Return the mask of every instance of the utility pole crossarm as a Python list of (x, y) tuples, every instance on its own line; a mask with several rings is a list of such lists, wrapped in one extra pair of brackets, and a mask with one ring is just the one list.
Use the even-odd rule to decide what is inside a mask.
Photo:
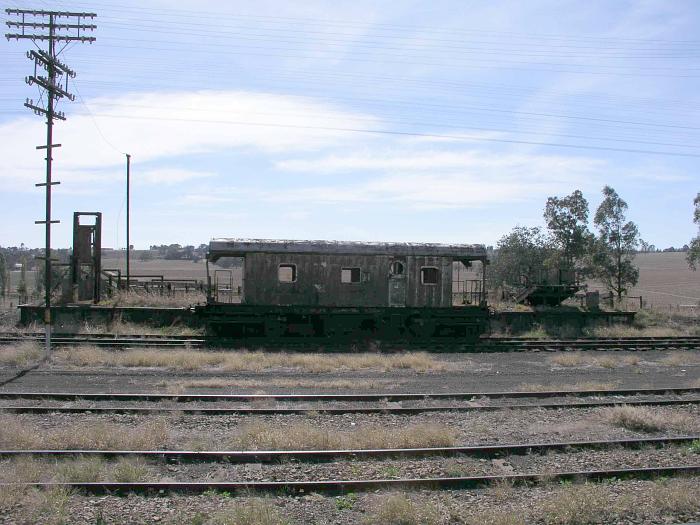
[(53, 16), (57, 18), (64, 17), (74, 17), (93, 18), (97, 17), (97, 13), (74, 12), (54, 11), (21, 9), (7, 8), (6, 13), (10, 15), (23, 15), (46, 16)]
[(42, 41), (44, 40), (57, 42), (59, 41), (63, 41), (67, 42), (72, 41), (89, 42), (93, 42), (97, 39), (94, 37), (86, 37), (72, 36), (58, 35), (51, 37), (45, 35), (31, 34), (11, 34), (9, 33), (5, 35), (8, 40), (13, 39), (25, 39), (38, 40)]
[[(30, 27), (34, 29), (47, 29), (51, 28), (51, 23), (23, 22), (15, 22), (9, 21), (5, 23), (9, 27), (16, 27), (21, 28)], [(94, 30), (98, 26), (91, 24), (53, 24), (53, 28), (57, 30), (66, 29), (79, 29)]]

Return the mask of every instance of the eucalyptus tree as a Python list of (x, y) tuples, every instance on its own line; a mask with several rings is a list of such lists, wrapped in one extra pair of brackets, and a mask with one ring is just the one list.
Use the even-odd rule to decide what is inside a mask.
[(632, 263), (639, 243), (640, 237), (637, 225), (626, 218), (627, 204), (611, 186), (605, 186), (602, 191), (604, 199), (595, 213), (594, 224), (598, 232), (594, 242), (591, 259), (591, 268), (593, 275), (603, 282), (609, 290), (615, 294), (620, 301), (631, 287), (638, 283), (639, 277), (639, 269)]

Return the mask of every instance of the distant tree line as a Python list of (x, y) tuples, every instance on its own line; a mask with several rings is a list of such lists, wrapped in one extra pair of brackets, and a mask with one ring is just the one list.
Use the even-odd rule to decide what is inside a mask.
[(169, 245), (152, 245), (147, 252), (143, 251), (141, 255), (141, 260), (146, 260), (157, 257), (169, 260), (192, 260), (196, 262), (205, 257), (208, 248), (208, 244), (201, 244), (197, 247), (190, 245), (183, 246), (179, 244), (171, 244)]

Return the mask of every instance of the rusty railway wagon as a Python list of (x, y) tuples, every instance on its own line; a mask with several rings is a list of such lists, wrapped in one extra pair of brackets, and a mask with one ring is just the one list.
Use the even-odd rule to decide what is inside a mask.
[(471, 343), (484, 331), (488, 317), (485, 292), (486, 251), (482, 245), (448, 245), (436, 244), (224, 239), (214, 239), (210, 243), (207, 259), (207, 305), (196, 308), (209, 334), (241, 341), (244, 345), (259, 342), (309, 342), (325, 344), (353, 341)]

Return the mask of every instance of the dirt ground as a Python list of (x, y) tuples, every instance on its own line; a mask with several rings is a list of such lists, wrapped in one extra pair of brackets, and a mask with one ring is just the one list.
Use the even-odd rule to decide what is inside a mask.
[[(283, 367), (257, 372), (234, 371), (230, 372), (210, 368), (199, 371), (188, 371), (160, 368), (113, 368), (109, 369), (69, 368), (54, 365), (33, 371), (5, 386), (1, 390), (68, 391), (162, 391), (169, 388), (181, 390), (184, 383), (200, 382), (196, 392), (255, 392), (259, 393), (302, 392), (350, 392), (355, 391), (384, 392), (469, 392), (556, 388), (565, 389), (589, 385), (603, 389), (644, 387), (657, 388), (688, 386), (700, 386), (700, 360), (696, 353), (660, 351), (626, 352), (587, 351), (582, 353), (562, 352), (542, 352), (477, 354), (465, 353), (433, 355), (435, 359), (446, 364), (444, 370), (421, 373), (409, 370), (340, 370), (328, 373), (309, 372), (287, 367)], [(0, 382), (13, 377), (18, 370), (13, 368), (0, 368)], [(214, 388), (206, 386), (206, 381), (215, 384)], [(573, 355), (578, 359), (566, 359)]]

